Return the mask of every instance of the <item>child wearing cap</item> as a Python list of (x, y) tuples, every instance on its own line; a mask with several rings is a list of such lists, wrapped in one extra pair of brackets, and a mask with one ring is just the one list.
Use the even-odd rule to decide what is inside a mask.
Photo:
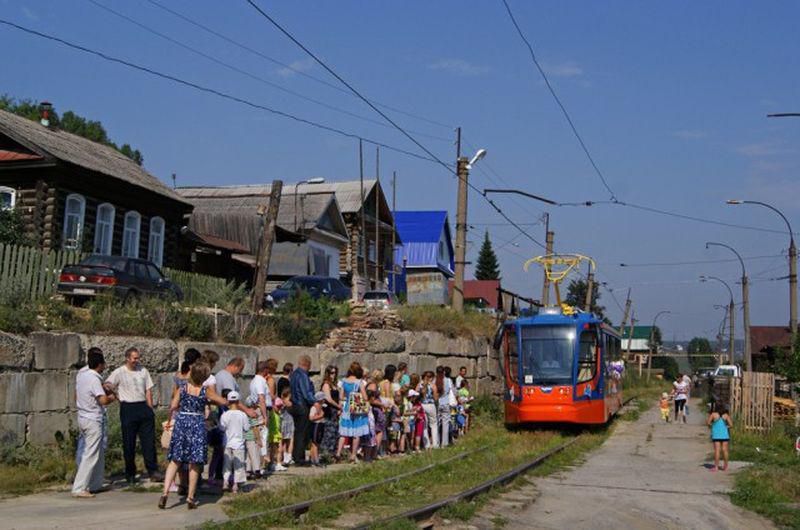
[(262, 457), (260, 449), (262, 443), (261, 430), (266, 427), (257, 401), (252, 395), (246, 401), (246, 405), (256, 411), (256, 417), (248, 418), (250, 429), (244, 434), (245, 442), (245, 447), (247, 455), (246, 469), (250, 474), (248, 478), (261, 478), (262, 468)]
[(223, 489), (237, 493), (240, 484), (246, 483), (245, 454), (245, 435), (250, 429), (249, 417), (241, 410), (239, 402), (240, 397), (238, 392), (232, 391), (227, 395), (228, 409), (222, 415), (220, 419), (220, 427), (224, 433), (223, 482)]
[(317, 391), (314, 396), (315, 402), (312, 406), (309, 412), (309, 419), (312, 425), (311, 436), (311, 448), (310, 452), (311, 462), (313, 466), (317, 467), (321, 466), (319, 458), (319, 448), (322, 442), (324, 436), (325, 422), (325, 416), (323, 407), (325, 406), (326, 394), (321, 391)]

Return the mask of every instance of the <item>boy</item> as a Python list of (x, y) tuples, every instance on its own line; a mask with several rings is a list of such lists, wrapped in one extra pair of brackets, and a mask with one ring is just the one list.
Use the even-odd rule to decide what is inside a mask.
[(224, 434), (223, 481), (223, 489), (237, 493), (240, 484), (246, 483), (245, 458), (245, 433), (250, 430), (249, 418), (240, 408), (238, 392), (232, 391), (227, 395), (228, 410), (223, 413), (220, 419), (220, 427)]
[(255, 402), (251, 395), (246, 402), (247, 406), (256, 411), (256, 417), (249, 419), (250, 428), (245, 434), (245, 445), (247, 456), (247, 462), (246, 469), (251, 475), (247, 478), (252, 478), (256, 479), (261, 478), (262, 471), (261, 438), (261, 429), (265, 428), (264, 420), (261, 416), (257, 401)]
[(312, 406), (309, 412), (309, 420), (312, 426), (311, 445), (311, 449), (310, 453), (312, 466), (319, 467), (321, 466), (319, 459), (319, 448), (323, 440), (325, 426), (323, 405), (327, 397), (324, 392), (319, 391), (314, 394), (315, 403)]

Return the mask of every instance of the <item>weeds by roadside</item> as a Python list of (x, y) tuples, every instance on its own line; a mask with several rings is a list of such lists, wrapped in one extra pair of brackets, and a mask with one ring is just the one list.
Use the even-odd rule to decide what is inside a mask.
[(437, 331), (452, 337), (492, 337), (496, 327), (496, 322), (494, 318), (487, 314), (472, 310), (466, 310), (462, 313), (455, 311), (448, 307), (433, 305), (417, 305), (411, 306), (405, 305), (399, 307), (398, 312), (404, 322), (406, 329), (413, 331)]

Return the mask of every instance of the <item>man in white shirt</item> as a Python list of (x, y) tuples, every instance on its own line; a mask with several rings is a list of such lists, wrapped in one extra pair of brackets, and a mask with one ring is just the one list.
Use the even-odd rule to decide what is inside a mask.
[[(269, 373), (269, 366), (267, 360), (262, 360), (257, 363), (256, 368), (256, 374), (250, 384), (249, 388), (251, 402), (256, 403), (256, 406), (261, 413), (262, 417), (267, 425), (269, 424), (269, 414), (273, 404), (273, 398), (270, 392), (268, 383), (266, 378)], [(266, 457), (269, 453), (268, 433), (268, 429), (265, 428), (260, 430), (262, 443), (261, 448), (261, 454)], [(278, 463), (276, 467), (284, 468)]]
[(457, 390), (461, 388), (461, 385), (464, 379), (466, 378), (467, 374), (467, 367), (462, 365), (459, 369), (459, 373), (455, 380), (455, 387)]
[(163, 481), (163, 475), (159, 474), (155, 446), (155, 418), (153, 407), (152, 389), (154, 385), (149, 373), (140, 363), (140, 354), (137, 348), (129, 348), (125, 353), (126, 363), (114, 370), (106, 381), (106, 386), (115, 392), (120, 402), (120, 415), (123, 443), (123, 452), (125, 463), (125, 475), (127, 483), (132, 484), (136, 482), (136, 466), (135, 459), (136, 439), (138, 435), (145, 466), (152, 481)]
[(114, 401), (115, 397), (113, 393), (108, 393), (103, 387), (101, 374), (106, 366), (102, 352), (97, 348), (91, 348), (87, 354), (88, 370), (81, 370), (76, 377), (76, 405), (80, 434), (83, 440), (83, 450), (72, 488), (72, 495), (78, 498), (89, 498), (94, 497), (93, 491), (98, 491), (102, 489), (105, 460), (105, 448), (103, 442), (104, 418), (104, 407)]

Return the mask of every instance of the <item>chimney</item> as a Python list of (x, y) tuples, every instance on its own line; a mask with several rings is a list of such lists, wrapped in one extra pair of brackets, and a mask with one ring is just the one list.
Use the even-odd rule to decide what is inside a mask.
[(47, 101), (42, 101), (40, 104), (41, 119), (40, 120), (41, 125), (49, 128), (50, 124), (50, 113), (52, 110), (52, 104)]

